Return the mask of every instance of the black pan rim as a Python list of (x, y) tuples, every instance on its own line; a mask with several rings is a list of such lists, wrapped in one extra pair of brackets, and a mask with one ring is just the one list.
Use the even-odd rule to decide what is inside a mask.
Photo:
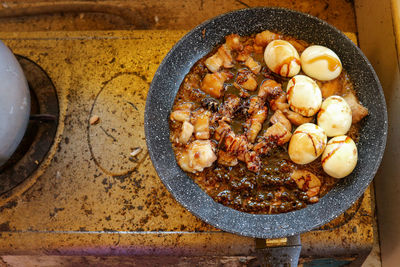
[[(193, 29), (177, 42), (163, 60), (155, 74), (147, 96), (145, 112), (145, 127), (146, 141), (153, 164), (163, 183), (181, 205), (198, 217), (204, 221), (216, 227), (225, 231), (250, 237), (267, 238), (274, 238), (294, 235), (311, 230), (324, 224), (330, 221), (341, 214), (353, 204), (364, 192), (372, 180), (378, 169), (383, 156), (386, 143), (387, 129), (387, 115), (385, 99), (377, 76), (371, 65), (365, 56), (358, 47), (354, 45), (350, 39), (337, 29), (326, 22), (319, 19), (313, 16), (284, 8), (272, 7), (259, 7), (255, 8), (248, 8), (226, 13), (206, 21)], [(272, 215), (263, 215), (251, 214), (234, 210), (224, 206), (215, 202), (204, 192), (185, 174), (180, 169), (175, 162), (169, 162), (171, 170), (166, 171), (165, 166), (161, 166), (160, 155), (157, 155), (158, 142), (170, 142), (168, 137), (162, 139), (155, 132), (154, 134), (152, 127), (154, 116), (151, 115), (151, 110), (156, 108), (152, 100), (157, 92), (157, 80), (162, 75), (162, 71), (168, 61), (187, 40), (213, 22), (242, 12), (283, 12), (291, 15), (295, 14), (298, 16), (306, 17), (312, 20), (316, 23), (328, 28), (349, 42), (367, 66), (370, 73), (375, 81), (378, 93), (377, 97), (380, 101), (383, 118), (379, 140), (380, 144), (378, 151), (374, 151), (378, 156), (375, 160), (361, 187), (351, 195), (346, 203), (339, 203), (333, 212), (324, 213), (323, 217), (313, 214), (314, 206), (322, 206), (324, 198), (318, 203), (301, 210), (287, 213)], [(165, 175), (175, 168), (179, 168), (180, 172), (179, 175), (186, 176), (191, 187), (197, 187), (198, 190), (194, 189), (196, 193), (203, 192), (202, 199), (211, 207), (203, 208), (195, 207), (192, 202), (188, 203), (185, 192), (177, 191), (176, 185), (172, 184)], [(308, 213), (313, 219), (317, 218), (317, 221), (305, 223), (301, 221), (297, 223), (296, 217), (304, 217), (304, 213)], [(268, 228), (267, 224), (272, 221), (284, 223), (279, 227), (275, 227), (274, 229)], [(219, 217), (219, 215), (225, 216), (227, 214), (233, 217), (229, 217), (230, 221), (222, 221)], [(284, 224), (292, 219), (295, 223)], [(258, 227), (251, 227), (252, 223), (256, 223)], [(261, 224), (266, 224), (264, 228), (260, 227)], [(179, 88), (181, 82), (175, 84)], [(168, 119), (169, 116), (163, 116)]]

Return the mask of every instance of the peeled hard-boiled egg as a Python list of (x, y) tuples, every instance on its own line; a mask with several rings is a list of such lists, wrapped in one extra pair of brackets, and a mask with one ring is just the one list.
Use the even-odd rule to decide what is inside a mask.
[(351, 109), (347, 103), (342, 97), (334, 95), (327, 98), (322, 104), (320, 111), (317, 116), (318, 126), (322, 127), (325, 131), (328, 137), (331, 137), (346, 134), (350, 128), (352, 123), (352, 113)]
[(327, 141), (327, 136), (322, 128), (312, 123), (306, 123), (301, 125), (296, 129), (291, 138), (289, 145), (288, 152), (290, 159), (294, 162), (298, 164), (306, 164), (311, 162), (321, 155), (325, 148)]
[(332, 80), (338, 77), (342, 70), (342, 65), (340, 60), (336, 53), (326, 47), (317, 45), (313, 45), (305, 49), (301, 55), (301, 65), (303, 70), (305, 74), (313, 78), (321, 81), (325, 81)]
[(299, 73), (300, 69), (300, 58), (298, 53), (296, 49), (289, 42), (282, 40), (274, 40), (268, 44), (265, 50), (264, 55), (264, 59), (266, 64), (273, 72), (285, 77), (292, 77)]
[(287, 98), (291, 109), (296, 112), (304, 116), (309, 117), (315, 115), (319, 110), (321, 106), (322, 98), (321, 90), (320, 89), (315, 81), (308, 77), (303, 75), (297, 75), (290, 80), (289, 81), (287, 87)]
[(356, 146), (354, 142), (350, 137), (344, 135), (333, 137), (330, 141), (329, 141), (323, 154), (321, 159), (323, 168), (326, 173), (331, 176), (335, 178), (342, 178), (350, 174), (354, 169), (357, 163), (358, 154)]

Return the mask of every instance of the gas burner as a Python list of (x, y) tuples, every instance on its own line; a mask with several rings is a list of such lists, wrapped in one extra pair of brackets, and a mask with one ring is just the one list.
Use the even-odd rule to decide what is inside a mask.
[(35, 171), (46, 156), (52, 144), (57, 130), (59, 111), (57, 95), (54, 85), (44, 70), (34, 62), (22, 56), (16, 56), (23, 70), (29, 85), (31, 98), (31, 114), (28, 126), (24, 136), (19, 146), (12, 156), (0, 169), (0, 195), (5, 194), (17, 186), (25, 180)]

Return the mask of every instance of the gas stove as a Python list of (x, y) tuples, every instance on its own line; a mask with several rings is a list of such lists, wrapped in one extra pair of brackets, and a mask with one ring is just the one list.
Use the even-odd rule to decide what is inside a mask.
[[(112, 32), (58, 32), (0, 33), (0, 37), (17, 56), (27, 77), (34, 100), (32, 113), (49, 114), (32, 121), (19, 151), (7, 165), (0, 170), (0, 255), (38, 255), (86, 256), (86, 261), (96, 261), (89, 256), (137, 256), (124, 259), (124, 263), (159, 262), (168, 263), (210, 261), (219, 259), (234, 260), (241, 264), (251, 263), (255, 256), (255, 239), (222, 232), (196, 218), (176, 202), (158, 178), (149, 158), (145, 142), (143, 119), (146, 95), (153, 76), (158, 66), (168, 51), (183, 35), (184, 31), (116, 31)], [(376, 238), (373, 190), (371, 185), (363, 196), (345, 213), (330, 223), (312, 231), (301, 235), (302, 247), (301, 262), (306, 266), (314, 266), (329, 263), (338, 265), (348, 263), (361, 263), (369, 253)], [(110, 264), (117, 262), (118, 258), (109, 257)], [(95, 123), (89, 123), (96, 115), (100, 119)], [(354, 41), (355, 35), (348, 34)], [(133, 156), (132, 151), (140, 152)]]
[(7, 195), (17, 186), (29, 178), (43, 160), (51, 146), (57, 129), (58, 121), (58, 101), (55, 89), (51, 81), (42, 68), (27, 58), (21, 56), (17, 56), (18, 61), (22, 67), (30, 88), (31, 103), (30, 122), (23, 138), (17, 150), (4, 166), (0, 166), (0, 195)]

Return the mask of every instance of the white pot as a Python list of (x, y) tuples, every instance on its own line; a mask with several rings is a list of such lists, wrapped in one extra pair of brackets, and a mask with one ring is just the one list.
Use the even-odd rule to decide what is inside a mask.
[(30, 112), (30, 96), (28, 84), (21, 67), (13, 54), (8, 47), (4, 45), (4, 43), (0, 41), (0, 167), (9, 159), (16, 149), (24, 135), (28, 124)]

